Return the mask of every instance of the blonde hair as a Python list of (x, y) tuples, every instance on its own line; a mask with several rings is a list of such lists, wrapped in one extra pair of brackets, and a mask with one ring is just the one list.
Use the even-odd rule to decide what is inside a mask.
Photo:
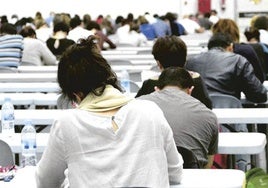
[(237, 25), (234, 20), (230, 19), (220, 19), (217, 23), (212, 26), (212, 30), (211, 28), (213, 34), (218, 33), (220, 33), (229, 34), (234, 42), (239, 42), (240, 38), (239, 29)]

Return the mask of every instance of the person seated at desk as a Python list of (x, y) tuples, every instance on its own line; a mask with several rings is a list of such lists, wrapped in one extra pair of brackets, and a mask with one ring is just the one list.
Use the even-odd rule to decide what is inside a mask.
[[(187, 53), (187, 47), (186, 45), (182, 39), (176, 36), (164, 36), (166, 37), (161, 37), (157, 39), (153, 46), (152, 53), (155, 59), (160, 70), (162, 71), (166, 68), (171, 67), (184, 67), (186, 61)], [(199, 74), (195, 72), (191, 72), (191, 74), (194, 80), (194, 88), (191, 94), (191, 95), (199, 100), (209, 108), (211, 109), (212, 107), (211, 101), (209, 97), (205, 86), (202, 79)], [(159, 85), (158, 84), (158, 78), (150, 78), (152, 79), (145, 80), (142, 85), (136, 96), (137, 97), (141, 96), (142, 95), (148, 94), (154, 91), (154, 87)]]
[(51, 128), (48, 144), (37, 166), (36, 172), (37, 188), (50, 187), (48, 188), (60, 187), (64, 179), (64, 171), (68, 168), (68, 178), (70, 187), (80, 188), (85, 187), (153, 187), (158, 188), (169, 187), (169, 184), (177, 184), (181, 181), (182, 173), (183, 160), (181, 156), (178, 152), (174, 141), (172, 131), (160, 108), (154, 102), (138, 100), (126, 96), (121, 91), (117, 77), (106, 60), (102, 56), (97, 45), (96, 36), (91, 36), (86, 39), (82, 39), (77, 43), (68, 48), (61, 58), (58, 67), (58, 81), (63, 93), (79, 104), (77, 108), (64, 111), (61, 116), (55, 120)]
[(69, 26), (64, 22), (59, 22), (55, 24), (53, 30), (53, 34), (46, 42), (47, 47), (48, 47), (53, 54), (59, 59), (63, 52), (70, 46), (76, 42), (72, 40), (67, 38), (67, 37), (69, 30)]
[(30, 26), (25, 26), (20, 32), (20, 33), (24, 38), (23, 42), (24, 46), (24, 48), (22, 56), (22, 64), (20, 65), (34, 65), (38, 66), (45, 65), (55, 65), (57, 64), (56, 57), (49, 49), (45, 43), (40, 40), (36, 38), (36, 34), (34, 29)]
[(5, 23), (1, 25), (0, 30), (0, 66), (3, 67), (12, 67), (17, 68), (21, 63), (22, 54), (23, 48), (23, 38), (21, 35), (17, 34), (17, 31), (15, 25), (9, 23)]
[(186, 69), (200, 73), (203, 78), (209, 93), (218, 93), (222, 94), (231, 95), (239, 99), (242, 91), (248, 100), (256, 103), (265, 102), (267, 99), (267, 90), (256, 76), (253, 69), (252, 65), (248, 62), (246, 58), (240, 55), (233, 53), (233, 41), (230, 35), (222, 33), (215, 33), (210, 39), (208, 43), (208, 47), (209, 51), (200, 54), (187, 60)]
[(173, 131), (173, 135), (176, 145), (193, 151), (198, 161), (200, 168), (212, 168), (214, 154), (216, 154), (218, 146), (218, 125), (217, 118), (214, 113), (199, 101), (191, 96), (190, 95), (192, 91), (194, 83), (190, 73), (184, 69), (179, 67), (170, 67), (163, 70), (158, 80), (159, 83), (156, 91), (150, 94), (139, 97), (137, 99), (154, 101), (162, 110)]
[(95, 21), (89, 21), (87, 24), (86, 29), (90, 30), (91, 31), (97, 36), (99, 37), (99, 38), (98, 42), (101, 50), (115, 49), (116, 47), (116, 46), (108, 37), (108, 36), (103, 33), (99, 24)]
[(248, 62), (252, 65), (254, 72), (257, 78), (263, 83), (265, 79), (265, 74), (260, 60), (253, 48), (253, 47), (248, 44), (239, 42), (240, 40), (240, 33), (239, 28), (235, 21), (231, 19), (225, 18), (227, 19), (220, 19), (217, 23), (212, 26), (211, 30), (213, 34), (218, 33), (223, 33), (227, 34), (231, 37), (233, 42), (233, 46), (232, 48), (234, 53), (241, 55), (246, 58)]

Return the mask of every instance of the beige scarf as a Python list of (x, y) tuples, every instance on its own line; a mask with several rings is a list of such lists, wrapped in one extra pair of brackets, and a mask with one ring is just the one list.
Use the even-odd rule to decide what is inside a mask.
[(107, 85), (102, 95), (101, 96), (97, 96), (92, 93), (89, 93), (82, 101), (77, 108), (93, 112), (100, 112), (112, 110), (123, 106), (127, 104), (130, 101), (134, 99), (127, 96), (126, 96), (118, 90), (116, 89), (111, 85)]

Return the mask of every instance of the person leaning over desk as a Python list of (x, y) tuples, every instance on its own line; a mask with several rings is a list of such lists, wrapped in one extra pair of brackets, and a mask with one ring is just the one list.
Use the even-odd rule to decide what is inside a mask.
[(181, 181), (183, 160), (181, 156), (177, 151), (172, 131), (161, 110), (155, 103), (148, 101), (142, 101), (127, 97), (121, 91), (116, 75), (112, 70), (110, 66), (100, 53), (97, 47), (96, 37), (90, 36), (86, 39), (81, 39), (78, 43), (71, 46), (63, 55), (60, 60), (58, 67), (58, 81), (63, 94), (67, 95), (70, 99), (76, 101), (79, 106), (75, 109), (70, 109), (63, 112), (61, 117), (57, 118), (54, 122), (51, 129), (48, 144), (37, 166), (36, 173), (37, 186), (40, 188), (47, 187), (51, 188), (60, 187), (64, 179), (64, 171), (68, 169), (68, 179), (70, 186), (75, 188), (92, 187), (158, 187), (160, 188), (169, 187), (169, 184), (176, 184)]
[[(167, 36), (163, 37), (159, 37), (156, 41), (153, 46), (152, 53), (160, 71), (162, 71), (166, 68), (171, 67), (184, 67), (186, 62), (187, 54), (187, 47), (184, 41), (180, 38), (176, 36)], [(194, 81), (194, 88), (191, 94), (194, 97), (204, 104), (209, 108), (212, 109), (212, 104), (202, 78), (199, 73), (191, 71), (191, 75)], [(144, 81), (140, 89), (135, 97), (138, 97), (154, 92), (154, 87), (159, 85), (159, 81), (158, 83), (158, 78), (151, 78)]]
[[(168, 67), (162, 71), (158, 79), (158, 87), (155, 88), (156, 91), (152, 93), (138, 97), (138, 99), (145, 100), (149, 100), (155, 102), (162, 110), (173, 131), (174, 139), (177, 147), (182, 147), (192, 151), (196, 159), (197, 168), (211, 168), (213, 162), (214, 156), (217, 152), (218, 146), (218, 131), (219, 129), (216, 115), (202, 103), (190, 95), (193, 89), (194, 81), (189, 72), (183, 68), (179, 67)], [(191, 159), (187, 158), (184, 162), (185, 166)]]

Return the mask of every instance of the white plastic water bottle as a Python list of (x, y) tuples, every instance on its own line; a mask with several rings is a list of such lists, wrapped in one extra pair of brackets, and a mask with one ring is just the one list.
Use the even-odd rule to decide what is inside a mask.
[(123, 71), (122, 69), (120, 80), (121, 85), (124, 89), (124, 92), (128, 94), (130, 93), (130, 80), (128, 71), (124, 69)]
[(26, 119), (25, 124), (21, 132), (21, 136), (22, 154), (22, 160), (21, 162), (23, 167), (26, 166), (35, 166), (36, 164), (36, 132), (35, 128), (32, 124), (31, 120), (27, 120)]
[(14, 112), (14, 107), (12, 103), (10, 98), (5, 98), (1, 110), (1, 118), (2, 134), (8, 135), (9, 136), (13, 136), (11, 135), (15, 132), (14, 129), (14, 123), (15, 119)]

